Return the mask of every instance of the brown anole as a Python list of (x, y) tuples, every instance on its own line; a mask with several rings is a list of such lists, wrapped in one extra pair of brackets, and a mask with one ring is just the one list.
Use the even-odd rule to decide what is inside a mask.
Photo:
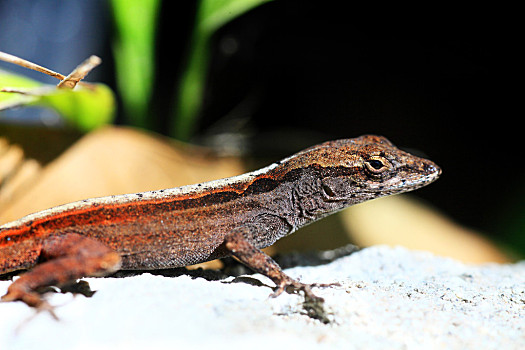
[(284, 291), (303, 291), (307, 298), (318, 299), (312, 292), (310, 286), (293, 279), (284, 273), (275, 261), (260, 250), (307, 224), (352, 205), (379, 197), (413, 190), (426, 185), (437, 179), (441, 172), (440, 168), (432, 162), (399, 150), (384, 137), (366, 135), (357, 138), (333, 141), (314, 146), (259, 170), (234, 177), (171, 189), (82, 200), (35, 213), (0, 227), (0, 275), (30, 269), (11, 284), (2, 301), (20, 300), (30, 306), (42, 309), (52, 309), (37, 291), (42, 287), (63, 285), (83, 277), (108, 275), (119, 269), (134, 270), (161, 269), (184, 266), (233, 255), (249, 268), (270, 278), (277, 285), (273, 295), (278, 295)]

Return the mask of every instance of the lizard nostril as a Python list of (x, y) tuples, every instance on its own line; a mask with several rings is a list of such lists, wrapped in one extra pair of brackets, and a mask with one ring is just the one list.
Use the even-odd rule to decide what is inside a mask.
[(439, 176), (441, 173), (441, 168), (435, 164), (433, 163), (426, 163), (424, 167), (424, 171), (429, 174), (436, 174)]

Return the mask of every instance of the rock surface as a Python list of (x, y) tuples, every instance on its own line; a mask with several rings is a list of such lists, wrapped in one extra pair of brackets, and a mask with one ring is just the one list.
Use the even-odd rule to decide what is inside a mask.
[[(302, 349), (466, 349), (525, 349), (525, 262), (515, 264), (471, 266), (427, 253), (383, 246), (368, 248), (324, 265), (288, 269), (286, 273), (305, 282), (339, 282), (340, 286), (314, 289), (315, 293), (325, 298), (326, 317), (331, 323), (325, 324), (306, 315), (300, 295), (282, 295), (277, 298), (269, 298), (271, 281), (259, 275), (235, 279), (231, 277), (221, 281), (210, 281), (185, 275), (173, 278), (148, 274), (124, 278), (86, 278), (92, 289), (98, 291), (91, 298), (56, 293), (48, 297), (51, 304), (60, 306), (55, 311), (61, 320), (55, 321), (47, 312), (38, 314), (21, 303), (0, 303), (0, 349), (146, 349), (190, 347), (224, 349), (247, 347), (251, 349), (291, 348)], [(0, 280), (0, 293), (4, 294), (10, 282)]]

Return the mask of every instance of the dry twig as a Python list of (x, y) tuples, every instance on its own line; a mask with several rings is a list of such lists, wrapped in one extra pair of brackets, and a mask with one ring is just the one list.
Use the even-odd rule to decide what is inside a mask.
[[(90, 71), (101, 63), (101, 59), (94, 55), (91, 56), (74, 69), (68, 76), (66, 76), (26, 60), (0, 51), (0, 60), (11, 63), (46, 74), (61, 80), (57, 87), (62, 88), (66, 88), (73, 89)], [(88, 83), (79, 83), (85, 86), (92, 86)], [(10, 89), (9, 92), (17, 92), (13, 89)], [(2, 91), (8, 92), (9, 91), (3, 89)]]

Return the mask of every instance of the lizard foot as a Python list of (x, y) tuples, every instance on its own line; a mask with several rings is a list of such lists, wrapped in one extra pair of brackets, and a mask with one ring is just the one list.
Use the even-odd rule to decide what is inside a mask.
[(24, 290), (23, 288), (17, 288), (17, 285), (12, 284), (5, 295), (1, 297), (0, 301), (2, 302), (21, 301), (31, 307), (35, 308), (37, 312), (49, 312), (52, 317), (56, 320), (58, 320), (58, 318), (54, 311), (54, 307), (44, 300), (41, 297), (38, 293), (31, 291)]
[(317, 296), (312, 292), (311, 288), (315, 288), (319, 287), (322, 288), (336, 286), (340, 286), (340, 283), (329, 283), (323, 284), (319, 283), (307, 284), (300, 282), (291, 278), (285, 278), (278, 284), (275, 291), (271, 295), (271, 297), (277, 297), (285, 291), (288, 293), (294, 293), (302, 291), (304, 294), (306, 303), (310, 301), (317, 302), (322, 302), (325, 300), (322, 298)]
[(325, 324), (331, 323), (328, 312), (325, 310), (323, 298), (316, 295), (312, 292), (311, 288), (316, 287), (324, 287), (339, 286), (339, 283), (333, 283), (321, 284), (317, 283), (311, 284), (305, 284), (290, 278), (281, 281), (277, 286), (275, 292), (271, 294), (272, 298), (281, 294), (285, 291), (289, 293), (293, 293), (302, 291), (304, 294), (303, 308), (306, 315)]

